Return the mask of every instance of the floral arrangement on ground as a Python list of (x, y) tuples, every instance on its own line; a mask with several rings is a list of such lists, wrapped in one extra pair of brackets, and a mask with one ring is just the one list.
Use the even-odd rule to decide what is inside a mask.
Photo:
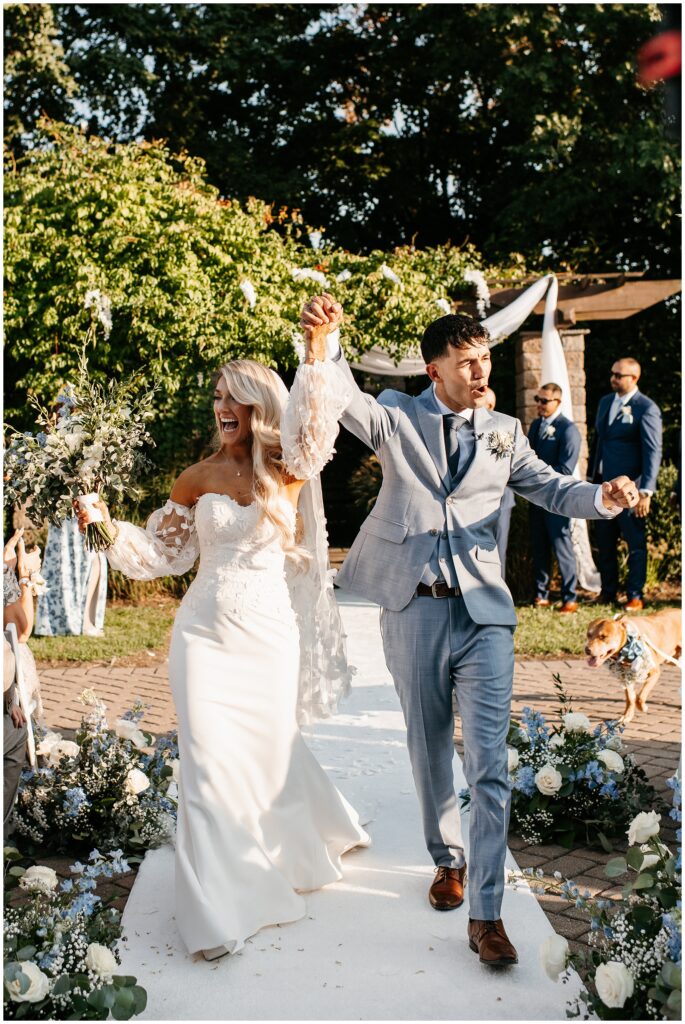
[(4, 1010), (6, 1019), (51, 1020), (104, 1020), (110, 1016), (125, 1021), (145, 1010), (147, 994), (134, 977), (117, 974), (120, 961), (116, 946), (121, 936), (120, 913), (94, 892), (98, 879), (107, 879), (130, 869), (120, 850), (105, 856), (93, 849), (86, 864), (76, 862), (71, 868), (73, 878), (60, 880), (53, 869), (44, 865), (19, 866), (22, 854), (11, 845), (4, 850), (6, 863), (11, 864), (5, 875), (4, 952)]
[[(682, 876), (681, 847), (675, 856), (659, 836), (661, 815), (651, 811), (639, 813), (629, 825), (627, 854), (610, 860), (605, 871), (610, 878), (628, 877), (620, 899), (594, 899), (588, 891), (581, 893), (577, 885), (556, 873), (554, 882), (545, 880), (540, 869), (509, 873), (514, 886), (525, 880), (537, 894), (556, 893), (587, 913), (591, 928), (590, 949), (572, 954), (565, 938), (553, 933), (540, 947), (540, 960), (545, 971), (553, 980), (566, 979), (571, 968), (579, 970), (585, 987), (567, 1010), (568, 1017), (593, 1016), (607, 1020), (682, 1020), (682, 925), (681, 892)], [(676, 776), (667, 782), (675, 792), (670, 817), (681, 823), (681, 782)]]
[(178, 745), (175, 731), (154, 739), (139, 727), (146, 707), (138, 702), (109, 728), (106, 717), (106, 708), (92, 690), (83, 690), (80, 700), (88, 707), (74, 741), (66, 740), (58, 733), (48, 731), (38, 737), (37, 750), (39, 765), (22, 773), (14, 817), (17, 834), (46, 849), (78, 855), (95, 845), (107, 849), (120, 848), (134, 861), (140, 860), (145, 851), (168, 840), (174, 829), (177, 806), (174, 796), (178, 777)]
[[(512, 719), (508, 736), (508, 770), (512, 791), (510, 828), (530, 844), (553, 842), (568, 848), (579, 842), (590, 845), (602, 845), (609, 853), (612, 848), (609, 838), (621, 834), (630, 820), (645, 806), (655, 806), (656, 793), (632, 755), (623, 753), (619, 722), (604, 722), (593, 728), (587, 715), (574, 711), (559, 676), (554, 675), (559, 704), (557, 725), (550, 725), (542, 714), (528, 707), (523, 709), (520, 722)], [(469, 803), (469, 790), (460, 792), (463, 807)]]

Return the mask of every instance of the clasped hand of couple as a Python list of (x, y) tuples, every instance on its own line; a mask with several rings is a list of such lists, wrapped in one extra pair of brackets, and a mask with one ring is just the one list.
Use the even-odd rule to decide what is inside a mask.
[[(340, 327), (343, 317), (343, 307), (328, 293), (323, 293), (307, 302), (303, 309), (300, 323), (305, 335), (305, 361), (309, 363), (326, 358), (326, 336)], [(620, 476), (612, 480), (602, 483), (602, 501), (608, 511), (627, 509), (636, 507), (640, 500), (636, 484), (626, 476)]]

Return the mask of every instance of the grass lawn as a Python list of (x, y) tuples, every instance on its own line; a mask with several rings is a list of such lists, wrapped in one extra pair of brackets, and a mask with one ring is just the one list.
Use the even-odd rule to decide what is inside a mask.
[(83, 662), (106, 661), (135, 658), (141, 661), (148, 659), (147, 651), (156, 651), (165, 654), (178, 602), (169, 598), (135, 605), (116, 602), (107, 605), (103, 637), (71, 636), (45, 637), (31, 637), (30, 646), (36, 660), (44, 662)]
[[(109, 662), (113, 658), (146, 663), (149, 650), (165, 657), (170, 633), (178, 602), (171, 598), (162, 598), (134, 605), (115, 602), (108, 604), (105, 622), (105, 634), (102, 638), (81, 636), (51, 637), (31, 637), (31, 648), (36, 659), (43, 662)], [(517, 606), (519, 625), (515, 635), (515, 652), (517, 656), (540, 657), (582, 656), (587, 626), (592, 619), (602, 616), (611, 618), (618, 610), (610, 605), (580, 604), (578, 612), (573, 615), (560, 616), (555, 608), (535, 609), (529, 606)], [(645, 612), (653, 612), (667, 606), (678, 606), (675, 600), (645, 605)]]
[[(587, 626), (593, 619), (601, 617), (612, 618), (619, 609), (612, 605), (580, 603), (577, 613), (563, 616), (552, 606), (546, 608), (536, 609), (531, 606), (518, 606), (516, 610), (519, 620), (519, 625), (515, 633), (515, 652), (516, 656), (539, 657), (583, 656)], [(643, 614), (656, 612), (667, 607), (678, 607), (678, 601), (661, 601), (656, 604), (646, 603)]]

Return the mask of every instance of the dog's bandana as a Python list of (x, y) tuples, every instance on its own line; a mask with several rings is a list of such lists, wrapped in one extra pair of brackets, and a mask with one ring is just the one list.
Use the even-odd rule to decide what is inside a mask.
[(632, 683), (643, 683), (656, 665), (653, 655), (649, 647), (640, 636), (632, 624), (626, 623), (627, 637), (626, 642), (614, 658), (609, 663), (608, 667), (621, 678), (624, 685)]

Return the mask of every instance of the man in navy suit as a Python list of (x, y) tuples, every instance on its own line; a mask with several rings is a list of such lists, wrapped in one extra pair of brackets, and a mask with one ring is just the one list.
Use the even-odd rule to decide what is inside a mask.
[(636, 508), (623, 512), (609, 523), (597, 523), (598, 562), (602, 585), (600, 600), (615, 602), (618, 588), (617, 546), (621, 534), (629, 547), (626, 611), (637, 611), (643, 607), (643, 593), (647, 566), (646, 517), (649, 512), (651, 497), (656, 489), (662, 451), (662, 421), (659, 406), (639, 391), (637, 386), (641, 371), (640, 363), (631, 358), (617, 360), (612, 367), (610, 381), (612, 392), (600, 399), (590, 457), (590, 480), (601, 482), (621, 473), (635, 481), (640, 497)]
[[(531, 504), (530, 509), (531, 546), (534, 566), (536, 592), (534, 600), (535, 607), (549, 606), (550, 563), (552, 549), (557, 560), (561, 577), (561, 614), (571, 614), (577, 611), (576, 579), (576, 562), (573, 548), (570, 518), (547, 511)], [(529, 443), (540, 459), (547, 463), (558, 473), (572, 475), (578, 460), (581, 444), (580, 433), (575, 424), (561, 413), (562, 388), (556, 383), (544, 384), (535, 397), (538, 415), (531, 425), (528, 436)]]

